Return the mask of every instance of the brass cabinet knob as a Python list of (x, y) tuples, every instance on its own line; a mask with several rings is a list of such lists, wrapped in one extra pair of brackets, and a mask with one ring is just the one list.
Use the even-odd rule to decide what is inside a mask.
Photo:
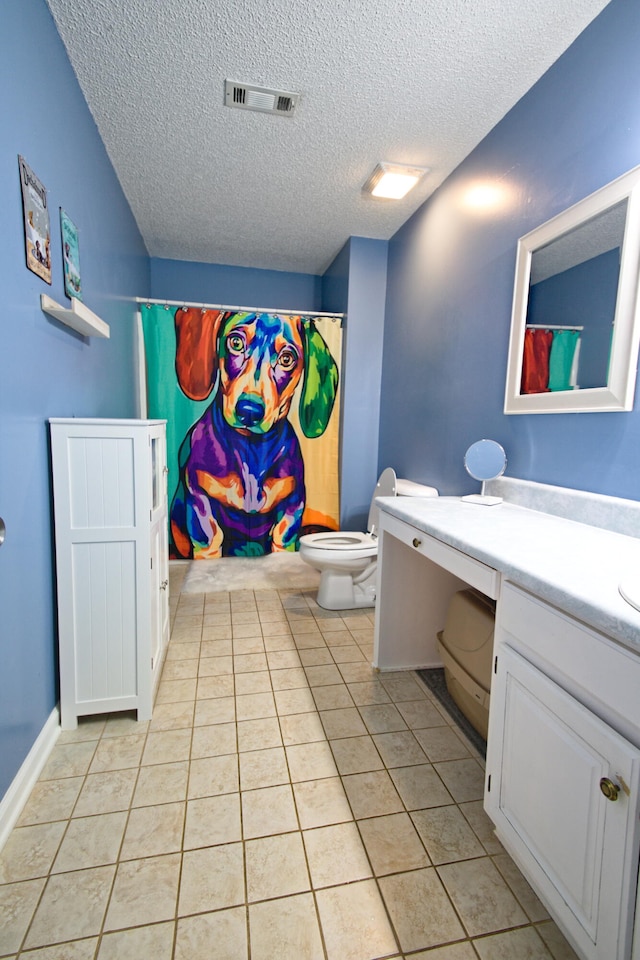
[(417, 538), (413, 538), (412, 543), (414, 547), (414, 548), (418, 548), (421, 544), (421, 540)]
[(620, 787), (608, 778), (603, 777), (600, 781), (600, 790), (607, 800), (616, 801), (619, 793)]

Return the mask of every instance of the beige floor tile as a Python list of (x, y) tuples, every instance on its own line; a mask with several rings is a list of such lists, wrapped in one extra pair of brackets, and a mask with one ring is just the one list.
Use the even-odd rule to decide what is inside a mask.
[[(257, 653), (237, 655), (234, 654), (233, 661), (233, 670), (236, 675), (249, 672), (264, 671), (268, 669), (266, 654), (262, 653)], [(257, 629), (260, 629), (258, 625)]]
[(465, 817), (483, 845), (488, 854), (498, 854), (505, 851), (495, 834), (495, 829), (492, 822), (485, 812), (483, 806), (483, 800), (479, 800), (467, 802), (458, 805), (460, 810)]
[(217, 757), (208, 757), (191, 761), (190, 768), (187, 798), (191, 799), (237, 792), (239, 788), (238, 759), (234, 753)]
[(56, 744), (60, 744), (90, 740), (95, 740), (99, 739), (104, 731), (106, 721), (104, 717), (99, 718), (85, 717), (78, 717), (78, 727), (74, 730), (62, 730), (59, 735)]
[(149, 926), (143, 926), (108, 934), (103, 937), (98, 955), (96, 960), (143, 960), (143, 958), (153, 958), (153, 960), (171, 960), (173, 950), (174, 922), (165, 922)]
[(403, 951), (407, 952), (438, 945), (463, 938), (465, 933), (438, 877), (434, 868), (419, 870), (385, 877), (380, 880), (380, 887)]
[(303, 837), (313, 886), (319, 888), (347, 883), (368, 878), (372, 875), (366, 852), (355, 823), (347, 822), (304, 831)]
[(0, 955), (4, 956), (18, 950), (38, 903), (39, 898), (46, 881), (42, 879), (20, 882), (12, 884), (0, 885)]
[(310, 884), (301, 833), (295, 832), (250, 840), (245, 843), (246, 855), (247, 897), (249, 902), (283, 897), (303, 892), (310, 889)]
[(239, 755), (240, 767), (240, 784), (243, 791), (289, 783), (289, 775), (284, 747), (279, 746), (257, 751), (244, 752)]
[(180, 762), (153, 765), (141, 768), (137, 782), (132, 804), (134, 807), (155, 805), (162, 803), (180, 802), (186, 800), (187, 785), (189, 773), (189, 762), (185, 760)]
[(578, 960), (578, 957), (557, 926), (553, 921), (550, 920), (542, 923), (537, 924), (535, 928), (544, 941), (554, 960)]
[(421, 682), (415, 679), (415, 675), (408, 675), (401, 678), (387, 679), (382, 675), (381, 680), (394, 703), (398, 704), (403, 701), (422, 701), (427, 699), (427, 695), (424, 687)]
[(391, 704), (384, 704), (364, 705), (359, 708), (362, 717), (369, 733), (374, 734), (388, 733), (407, 729), (407, 725), (403, 719), (395, 705)]
[(236, 906), (245, 903), (244, 859), (242, 842), (223, 845), (184, 852), (180, 885), (178, 915), (182, 916)]
[(219, 676), (217, 677), (203, 677), (199, 678), (197, 683), (196, 700), (224, 697), (229, 697), (234, 695), (234, 680), (233, 676)]
[(287, 784), (248, 791), (241, 793), (243, 827), (244, 839), (251, 839), (263, 836), (267, 836), (298, 830), (298, 824), (291, 786)]
[(67, 821), (51, 822), (16, 828), (11, 832), (0, 854), (0, 883), (14, 883), (20, 881), (33, 879), (47, 875), (56, 855), (67, 825)]
[(180, 919), (177, 925), (175, 960), (212, 960), (212, 944), (215, 944), (215, 960), (246, 960), (248, 955), (246, 907), (237, 907), (231, 909)]
[(222, 697), (211, 699), (199, 700), (195, 702), (194, 726), (199, 726), (233, 722), (235, 721), (235, 697)]
[(305, 829), (343, 822), (353, 819), (342, 784), (339, 778), (329, 778), (293, 784), (293, 789), (301, 827)]
[(175, 914), (181, 859), (179, 853), (170, 855), (134, 860), (119, 864), (105, 923), (105, 932), (127, 927), (138, 926), (172, 919)]
[(493, 861), (531, 922), (537, 922), (549, 919), (549, 915), (545, 908), (514, 862), (505, 852), (492, 858)]
[(225, 676), (233, 674), (233, 656), (216, 656), (212, 657), (200, 657), (197, 676), (200, 677), (221, 676)]
[(388, 768), (422, 764), (427, 763), (427, 757), (412, 732), (407, 730), (373, 735), (373, 740), (380, 754)]
[[(227, 639), (203, 639), (200, 651), (200, 656), (204, 657), (225, 656), (230, 656), (233, 652), (233, 644), (230, 637)], [(205, 627), (205, 632), (209, 628)]]
[(203, 626), (202, 633), (202, 642), (218, 642), (226, 640), (231, 641), (233, 631), (231, 625), (229, 616), (223, 616), (219, 618), (221, 622), (217, 624), (208, 623)]
[(183, 845), (185, 849), (189, 849), (233, 842), (241, 840), (240, 795), (235, 793), (218, 796), (188, 800)]
[(83, 776), (88, 770), (95, 752), (99, 744), (93, 740), (65, 744), (57, 743), (54, 747), (40, 775), (40, 781), (72, 777)]
[[(411, 955), (411, 960), (477, 960), (477, 955), (468, 941), (435, 948), (426, 952), (421, 951)], [(514, 956), (511, 960), (518, 960)]]
[(31, 948), (99, 935), (116, 867), (111, 865), (51, 876), (48, 881), (25, 942), (26, 947)]
[(438, 868), (438, 873), (466, 928), (468, 934), (473, 937), (527, 923), (527, 917), (489, 857), (447, 864)]
[(188, 728), (169, 730), (149, 733), (141, 761), (142, 765), (161, 764), (188, 760), (190, 755), (192, 730)]
[(296, 689), (275, 691), (274, 696), (278, 715), (299, 714), (309, 712), (316, 712), (315, 703), (310, 689), (306, 688), (300, 688)]
[(413, 821), (433, 863), (440, 864), (483, 856), (485, 852), (484, 848), (466, 820), (454, 804), (427, 809), (417, 810), (412, 813)]
[(173, 628), (171, 641), (166, 651), (165, 662), (169, 663), (176, 660), (182, 661), (187, 660), (197, 660), (200, 654), (200, 631), (197, 627), (181, 630), (180, 635), (186, 637), (191, 636), (197, 638), (192, 640), (180, 640), (175, 627)]
[(436, 726), (415, 730), (415, 736), (431, 762), (460, 759), (468, 757), (470, 752), (457, 734), (454, 728), (449, 726)]
[(359, 706), (389, 703), (390, 698), (381, 682), (374, 680), (364, 680), (366, 681), (347, 684), (351, 696), (355, 704)]
[(103, 773), (92, 774), (87, 776), (76, 805), (73, 812), (73, 816), (85, 816), (128, 809), (130, 805), (138, 775), (138, 768), (131, 768)]
[(236, 723), (220, 723), (211, 725), (194, 727), (191, 745), (191, 759), (197, 759), (235, 753), (237, 745), (236, 736)]
[(261, 693), (271, 693), (272, 689), (271, 675), (268, 670), (235, 674), (235, 687), (237, 696), (242, 696)]
[(337, 776), (338, 773), (330, 747), (327, 741), (318, 741), (285, 747), (291, 782), (297, 782)]
[[(279, 633), (275, 635), (264, 636), (264, 647), (266, 652), (285, 650), (297, 650), (294, 639), (288, 629), (288, 625), (279, 620), (278, 625), (280, 630), (286, 629), (287, 633)], [(263, 630), (266, 623), (263, 623)]]
[(343, 680), (348, 684), (363, 682), (369, 682), (377, 679), (378, 675), (374, 670), (370, 662), (359, 662), (355, 663), (347, 663), (339, 665), (339, 670)]
[(260, 693), (241, 696), (236, 696), (236, 712), (238, 721), (271, 717), (276, 716), (276, 708), (273, 693)]
[(269, 748), (281, 745), (282, 741), (278, 719), (274, 717), (238, 722), (237, 729), (238, 751), (242, 752)]
[(317, 709), (321, 711), (343, 708), (354, 708), (354, 703), (351, 697), (347, 685), (342, 683), (323, 686), (314, 687), (312, 692)]
[(148, 732), (150, 721), (138, 721), (136, 711), (126, 711), (121, 713), (114, 713), (107, 715), (102, 735), (103, 738), (122, 737), (140, 735)]
[(298, 653), (295, 648), (290, 650), (270, 651), (266, 654), (269, 670), (274, 671), (295, 668), (300, 668), (302, 664)]
[(382, 770), (344, 776), (343, 781), (355, 819), (366, 818), (399, 812), (403, 810), (403, 804), (387, 772)]
[(367, 735), (358, 737), (332, 740), (330, 745), (340, 774), (344, 775), (384, 769), (384, 765), (371, 737)]
[(68, 819), (71, 815), (84, 781), (82, 777), (74, 777), (57, 780), (40, 781), (35, 784), (16, 825), (23, 826), (51, 822), (64, 819)]
[(449, 804), (452, 802), (449, 794), (432, 765), (428, 764), (391, 769), (390, 774), (399, 793), (407, 809), (413, 810)]
[(156, 702), (160, 704), (165, 703), (174, 702), (191, 701), (195, 698), (198, 682), (196, 678), (189, 678), (177, 680), (162, 679), (158, 687), (156, 698)]
[(324, 960), (324, 953), (312, 894), (305, 893), (294, 896), (249, 905), (249, 918), (252, 960), (320, 960)]
[(186, 804), (182, 802), (140, 807), (131, 811), (125, 834), (120, 856), (121, 860), (137, 860), (147, 857), (156, 857), (177, 851), (181, 849)]
[(461, 759), (434, 764), (435, 768), (456, 802), (461, 803), (468, 801), (482, 799), (484, 792), (484, 772), (481, 766), (473, 759)]
[(141, 734), (109, 739), (103, 739), (98, 744), (89, 769), (91, 774), (138, 767), (147, 736)]
[(365, 658), (357, 644), (351, 642), (340, 646), (331, 646), (331, 651), (333, 659), (336, 663), (365, 662)]
[(426, 698), (420, 701), (402, 702), (398, 703), (398, 709), (408, 725), (411, 729), (416, 729), (447, 725), (447, 719), (433, 702)]
[(232, 628), (234, 640), (246, 638), (262, 637), (260, 625), (257, 619), (255, 623), (241, 624), (243, 623), (234, 624)]
[(368, 732), (356, 707), (349, 708), (333, 709), (319, 712), (328, 739), (336, 739), (348, 737), (353, 737), (365, 735)]
[(52, 868), (52, 873), (58, 873), (100, 866), (116, 862), (120, 849), (127, 821), (127, 815), (125, 811), (75, 819), (71, 821)]
[(430, 866), (429, 858), (410, 818), (407, 813), (398, 813), (358, 821), (358, 826), (376, 877)]
[(22, 954), (22, 957), (26, 960), (93, 960), (98, 942), (98, 937), (92, 937), (56, 945), (39, 948)]
[(194, 708), (194, 704), (191, 700), (187, 702), (180, 702), (160, 704), (156, 703), (153, 712), (153, 718), (149, 725), (149, 730), (152, 732), (177, 729), (189, 727), (193, 724)]
[(282, 715), (279, 719), (283, 743), (287, 746), (303, 743), (325, 740), (326, 736), (321, 722), (317, 713), (304, 713), (302, 714), (294, 714)]
[(306, 649), (301, 649), (298, 651), (301, 663), (305, 667), (309, 666), (330, 665), (334, 663), (333, 658), (328, 648), (324, 646), (313, 647)]
[(522, 929), (494, 935), (474, 941), (474, 947), (482, 960), (525, 960), (552, 960), (552, 956), (539, 935), (532, 927)]
[(271, 683), (273, 690), (289, 690), (293, 689), (304, 688), (308, 686), (306, 675), (302, 667), (293, 667), (291, 668), (273, 670), (270, 675)]
[[(194, 658), (189, 660), (177, 660), (165, 661), (162, 672), (162, 681), (168, 681), (188, 679), (192, 679), (198, 676), (198, 659)], [(156, 712), (154, 708), (154, 717)]]
[(342, 677), (335, 663), (326, 665), (321, 665), (305, 667), (307, 678), (311, 687), (330, 685), (336, 684), (342, 682)]
[(397, 953), (397, 944), (375, 881), (365, 880), (347, 885), (319, 890), (316, 894), (320, 918), (329, 960), (368, 960)]
[(265, 638), (278, 636), (279, 637), (289, 634), (290, 630), (288, 622), (285, 618), (280, 620), (266, 621), (262, 622), (262, 631)]

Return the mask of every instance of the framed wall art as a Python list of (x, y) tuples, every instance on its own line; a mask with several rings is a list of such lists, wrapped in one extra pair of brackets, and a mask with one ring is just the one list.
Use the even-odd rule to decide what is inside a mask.
[(18, 156), (22, 191), (26, 256), (27, 267), (51, 285), (51, 249), (50, 220), (45, 187), (26, 163), (23, 157)]
[(65, 292), (67, 297), (82, 300), (81, 284), (79, 262), (78, 235), (77, 229), (64, 210), (60, 207), (60, 218), (63, 259), (64, 281)]

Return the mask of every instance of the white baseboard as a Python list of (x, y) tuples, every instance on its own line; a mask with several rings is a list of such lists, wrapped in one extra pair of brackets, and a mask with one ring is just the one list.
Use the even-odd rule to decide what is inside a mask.
[(7, 791), (0, 801), (0, 851), (1, 851), (19, 817), (60, 733), (59, 708), (56, 706), (45, 723), (32, 747)]

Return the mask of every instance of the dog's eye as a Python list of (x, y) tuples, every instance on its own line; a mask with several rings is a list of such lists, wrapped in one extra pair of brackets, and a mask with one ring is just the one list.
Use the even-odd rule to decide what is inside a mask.
[(281, 367), (286, 370), (292, 369), (295, 365), (297, 361), (297, 357), (295, 353), (287, 348), (281, 351), (278, 357), (278, 362)]
[(231, 334), (227, 339), (227, 345), (229, 349), (232, 353), (239, 354), (244, 353), (245, 346), (243, 338), (239, 335), (235, 334)]

